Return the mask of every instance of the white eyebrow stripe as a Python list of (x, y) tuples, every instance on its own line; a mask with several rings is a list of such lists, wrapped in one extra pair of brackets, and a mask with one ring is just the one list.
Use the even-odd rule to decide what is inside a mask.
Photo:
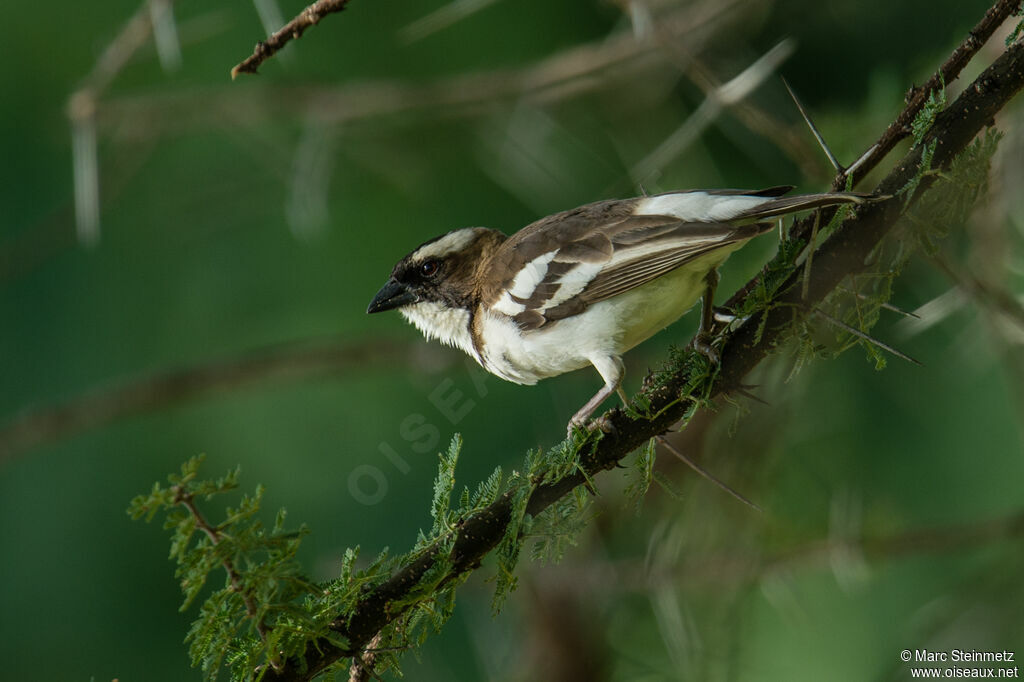
[(638, 201), (634, 210), (634, 215), (664, 215), (674, 217), (684, 222), (718, 222), (731, 220), (761, 205), (775, 200), (776, 198), (745, 195), (715, 195), (704, 192), (685, 192), (648, 197)]
[(548, 265), (558, 252), (556, 250), (544, 254), (527, 263), (517, 274), (506, 293), (521, 299), (527, 299), (531, 297), (537, 287), (544, 279), (548, 270)]
[(420, 260), (430, 257), (442, 257), (463, 250), (477, 238), (478, 234), (477, 230), (473, 228), (464, 228), (450, 232), (442, 237), (421, 247), (413, 255), (413, 260)]

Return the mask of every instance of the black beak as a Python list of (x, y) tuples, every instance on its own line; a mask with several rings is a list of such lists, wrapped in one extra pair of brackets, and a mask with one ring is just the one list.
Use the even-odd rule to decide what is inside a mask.
[(418, 296), (408, 290), (406, 286), (392, 278), (377, 292), (367, 309), (367, 313), (370, 314), (394, 309), (418, 301)]

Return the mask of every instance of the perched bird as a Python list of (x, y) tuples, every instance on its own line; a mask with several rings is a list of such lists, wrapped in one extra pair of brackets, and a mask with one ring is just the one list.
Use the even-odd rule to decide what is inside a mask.
[(624, 372), (621, 355), (679, 318), (703, 296), (703, 316), (695, 347), (716, 359), (711, 347), (712, 305), (718, 265), (750, 239), (771, 229), (775, 223), (763, 219), (832, 204), (864, 202), (867, 195), (848, 193), (812, 194), (784, 197), (793, 187), (783, 186), (754, 191), (732, 190), (679, 191), (622, 200), (600, 201), (540, 219), (509, 237), (497, 230), (479, 227), (458, 229), (422, 244), (395, 264), (390, 277), (368, 306), (367, 313), (396, 309), (428, 338), (462, 349), (490, 373), (514, 383), (529, 384), (592, 364), (605, 384), (571, 419), (568, 428), (585, 425), (589, 416), (612, 392), (619, 391)]

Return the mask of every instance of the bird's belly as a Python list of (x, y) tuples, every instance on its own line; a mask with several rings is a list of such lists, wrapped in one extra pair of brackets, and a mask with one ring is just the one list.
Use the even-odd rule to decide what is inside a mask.
[(643, 286), (597, 304), (592, 309), (607, 306), (610, 312), (608, 316), (618, 320), (618, 328), (622, 330), (616, 347), (619, 353), (623, 353), (649, 338), (678, 319), (694, 306), (706, 288), (703, 269), (693, 273), (689, 268), (682, 267)]
[(710, 269), (682, 267), (642, 286), (592, 305), (583, 313), (554, 322), (539, 329), (521, 332), (510, 317), (496, 313), (483, 312), (483, 337), (488, 340), (483, 352), (483, 365), (489, 371), (504, 379), (517, 383), (528, 384), (588, 366), (592, 357), (619, 356), (675, 321), (693, 306), (703, 293), (706, 286), (704, 276)]

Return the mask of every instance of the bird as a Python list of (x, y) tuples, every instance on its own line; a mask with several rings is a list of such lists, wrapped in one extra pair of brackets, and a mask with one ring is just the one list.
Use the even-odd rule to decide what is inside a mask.
[(566, 431), (587, 427), (588, 418), (615, 391), (628, 404), (621, 386), (624, 375), (623, 354), (675, 321), (703, 298), (701, 324), (693, 346), (717, 363), (712, 341), (713, 301), (718, 267), (737, 249), (775, 226), (774, 219), (790, 213), (832, 205), (864, 203), (870, 195), (847, 192), (788, 195), (793, 186), (778, 186), (754, 191), (730, 189), (674, 191), (628, 199), (599, 201), (544, 217), (509, 236), (498, 230), (482, 227), (459, 228), (425, 242), (397, 261), (387, 281), (371, 300), (366, 313), (396, 310), (428, 339), (461, 349), (490, 373), (510, 382), (527, 385), (592, 365), (605, 384), (571, 417)]

